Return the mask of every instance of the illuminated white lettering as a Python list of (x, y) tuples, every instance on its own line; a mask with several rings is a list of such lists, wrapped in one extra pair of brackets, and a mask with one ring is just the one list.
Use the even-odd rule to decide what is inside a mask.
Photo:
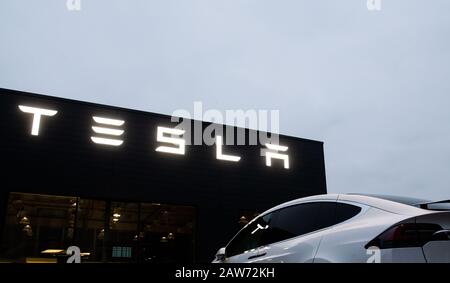
[(185, 153), (185, 141), (183, 138), (169, 137), (163, 134), (182, 136), (185, 132), (186, 131), (179, 129), (162, 127), (158, 127), (157, 130), (157, 140), (158, 142), (169, 143), (176, 145), (178, 147), (160, 146), (155, 149), (155, 150), (159, 152), (164, 152), (168, 153), (184, 155)]
[[(124, 130), (120, 129), (108, 128), (106, 127), (92, 126), (92, 129), (95, 133), (99, 134), (115, 136), (115, 137), (123, 135)], [(119, 146), (123, 144), (123, 140), (95, 136), (91, 136), (91, 140), (95, 143), (113, 146)], [(94, 121), (99, 124), (111, 126), (122, 126), (126, 121), (120, 120), (107, 118), (103, 117), (93, 116)]]
[(266, 143), (265, 145), (270, 150), (265, 153), (266, 159), (266, 166), (270, 167), (272, 163), (272, 159), (279, 159), (284, 161), (284, 167), (285, 169), (289, 169), (289, 156), (286, 154), (282, 154), (277, 151), (281, 151), (284, 152), (288, 150), (288, 146), (283, 146)]
[(92, 128), (94, 132), (101, 134), (104, 134), (118, 136), (122, 135), (124, 132), (124, 130), (121, 130), (108, 128), (93, 126)]
[(121, 126), (123, 125), (125, 121), (121, 120), (107, 118), (95, 116), (93, 116), (93, 120), (98, 123), (101, 124), (103, 124), (115, 126)]
[(242, 158), (238, 156), (227, 155), (223, 154), (222, 150), (223, 144), (223, 140), (222, 136), (216, 135), (216, 158), (220, 160), (223, 160), (237, 162)]
[(94, 143), (107, 145), (116, 146), (120, 146), (123, 142), (123, 140), (118, 140), (105, 138), (95, 137), (91, 137), (91, 139)]
[(58, 113), (56, 112), (58, 111), (54, 110), (39, 108), (21, 105), (18, 106), (21, 111), (25, 113), (33, 114), (33, 119), (32, 126), (31, 135), (38, 136), (40, 127), (41, 116), (53, 116)]
[[(119, 127), (124, 125), (125, 121), (123, 120), (109, 118), (96, 116), (91, 116), (95, 124), (91, 127), (93, 134), (90, 138), (93, 143), (117, 147), (123, 144), (123, 137), (125, 130)], [(159, 126), (157, 128), (157, 142), (162, 143), (166, 143), (166, 145), (160, 145), (155, 148), (155, 151), (181, 155), (185, 155), (186, 147), (186, 130), (177, 128), (170, 128)], [(288, 150), (289, 147), (271, 143), (265, 143), (265, 148), (261, 149), (261, 155), (265, 157), (266, 166), (271, 167), (273, 158), (283, 161), (283, 165), (285, 169), (290, 169)], [(38, 136), (39, 134), (42, 116), (53, 116), (57, 114), (58, 110), (46, 109), (22, 105), (18, 105), (20, 111), (33, 115), (31, 131), (31, 135)], [(242, 158), (236, 155), (226, 154), (223, 152), (224, 140), (224, 136), (216, 134), (215, 138), (216, 148), (216, 159), (234, 162), (239, 162)], [(188, 141), (191, 138), (187, 137)]]

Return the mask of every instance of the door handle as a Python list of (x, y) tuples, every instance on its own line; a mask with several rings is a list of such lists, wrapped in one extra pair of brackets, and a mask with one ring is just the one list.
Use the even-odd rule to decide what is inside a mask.
[(249, 258), (248, 256), (248, 259), (252, 259), (257, 258), (263, 256), (264, 256), (268, 253), (265, 252), (260, 254), (250, 256)]

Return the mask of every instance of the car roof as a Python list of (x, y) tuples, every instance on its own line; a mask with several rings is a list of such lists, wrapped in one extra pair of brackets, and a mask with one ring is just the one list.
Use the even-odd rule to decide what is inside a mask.
[(268, 210), (261, 214), (262, 215), (282, 208), (298, 204), (307, 202), (328, 201), (335, 201), (339, 198), (339, 194), (322, 194), (320, 195), (316, 195), (300, 198), (280, 204)]
[(410, 205), (374, 196), (363, 195), (351, 194), (340, 194), (338, 198), (339, 201), (345, 201), (358, 203), (366, 205), (397, 214), (406, 215), (418, 215), (430, 213), (429, 211)]
[(363, 193), (365, 194), (357, 193), (349, 193), (349, 195), (353, 195), (370, 196), (377, 198), (379, 198), (409, 205), (420, 207), (420, 204), (429, 203), (432, 201), (425, 199), (415, 198), (407, 196), (388, 195), (378, 194), (369, 194)]
[(393, 213), (397, 214), (406, 215), (418, 215), (430, 213), (431, 212), (420, 208), (390, 200), (384, 199), (374, 196), (363, 195), (355, 194), (323, 194), (321, 195), (316, 195), (297, 199), (283, 203), (272, 208), (268, 210), (261, 214), (262, 215), (269, 213), (282, 208), (298, 204), (310, 202), (327, 201), (334, 201), (351, 202), (364, 205), (373, 207)]

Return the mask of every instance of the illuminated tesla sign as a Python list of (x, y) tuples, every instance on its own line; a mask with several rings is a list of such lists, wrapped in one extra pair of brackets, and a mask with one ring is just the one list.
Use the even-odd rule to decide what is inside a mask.
[[(121, 129), (102, 127), (104, 126), (102, 125), (113, 126), (121, 126), (126, 122), (122, 120), (113, 119), (102, 117), (92, 116), (93, 120), (98, 124), (102, 126), (92, 126), (92, 129), (95, 133), (115, 137), (121, 136), (125, 131)], [(91, 139), (94, 143), (115, 146), (120, 146), (123, 142), (123, 140), (96, 136), (91, 136)]]
[(286, 154), (282, 154), (278, 152), (280, 151), (285, 152), (289, 149), (287, 148), (289, 147), (272, 144), (268, 144), (267, 142), (266, 146), (269, 150), (273, 150), (271, 151), (267, 151), (266, 154), (266, 166), (270, 167), (272, 162), (271, 162), (273, 158), (283, 160), (285, 169), (289, 169), (289, 156)]
[(32, 124), (31, 135), (38, 136), (39, 134), (40, 125), (41, 121), (41, 116), (54, 116), (58, 112), (55, 110), (40, 108), (39, 108), (28, 106), (20, 105), (18, 106), (21, 111), (25, 113), (32, 114), (33, 116), (33, 120)]
[(184, 155), (185, 151), (185, 140), (181, 138), (177, 138), (165, 136), (164, 134), (176, 135), (179, 136), (183, 135), (185, 131), (184, 130), (162, 127), (158, 127), (157, 130), (157, 141), (165, 143), (169, 143), (177, 146), (176, 147), (162, 146), (157, 147), (155, 150), (161, 152)]
[[(124, 143), (123, 136), (125, 131), (123, 128), (125, 121), (124, 120), (98, 116), (92, 116), (93, 124), (91, 127), (93, 134), (90, 138), (93, 143), (114, 147), (118, 147)], [(155, 151), (171, 154), (181, 155), (185, 154), (186, 141), (184, 137), (185, 131), (180, 129), (158, 126), (157, 129), (156, 141), (162, 144), (155, 148)], [(289, 169), (289, 157), (287, 153), (289, 147), (275, 144), (267, 143), (262, 151), (264, 153), (266, 166), (271, 167), (273, 159), (277, 159), (282, 161), (285, 169)], [(21, 112), (34, 115), (31, 127), (31, 135), (38, 136), (40, 128), (42, 116), (52, 117), (58, 113), (57, 110), (33, 107), (24, 105), (17, 105)], [(223, 136), (215, 135), (216, 159), (231, 162), (238, 162), (242, 159), (240, 156), (225, 154), (223, 148)]]
[(226, 155), (222, 153), (223, 142), (222, 141), (222, 136), (218, 135), (216, 137), (216, 158), (220, 160), (223, 160), (237, 162), (241, 159), (239, 156)]

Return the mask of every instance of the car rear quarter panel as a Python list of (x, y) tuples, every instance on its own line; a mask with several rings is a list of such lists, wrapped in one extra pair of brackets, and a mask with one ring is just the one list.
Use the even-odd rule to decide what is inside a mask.
[[(406, 219), (408, 216), (396, 214), (368, 206), (360, 205), (363, 209), (360, 214), (350, 219), (331, 228), (329, 232), (323, 237), (314, 260), (314, 262), (358, 262), (363, 263), (368, 261), (372, 254), (368, 253), (365, 246), (368, 242), (394, 224)], [(391, 258), (390, 253), (384, 253), (386, 260)], [(383, 252), (380, 259), (383, 260)]]
[[(426, 243), (422, 248), (425, 256), (428, 263), (450, 263), (450, 241), (433, 241)], [(417, 217), (417, 222), (428, 223), (433, 223), (437, 224), (441, 226), (443, 230), (450, 230), (450, 212), (435, 212), (435, 213), (424, 215)]]

